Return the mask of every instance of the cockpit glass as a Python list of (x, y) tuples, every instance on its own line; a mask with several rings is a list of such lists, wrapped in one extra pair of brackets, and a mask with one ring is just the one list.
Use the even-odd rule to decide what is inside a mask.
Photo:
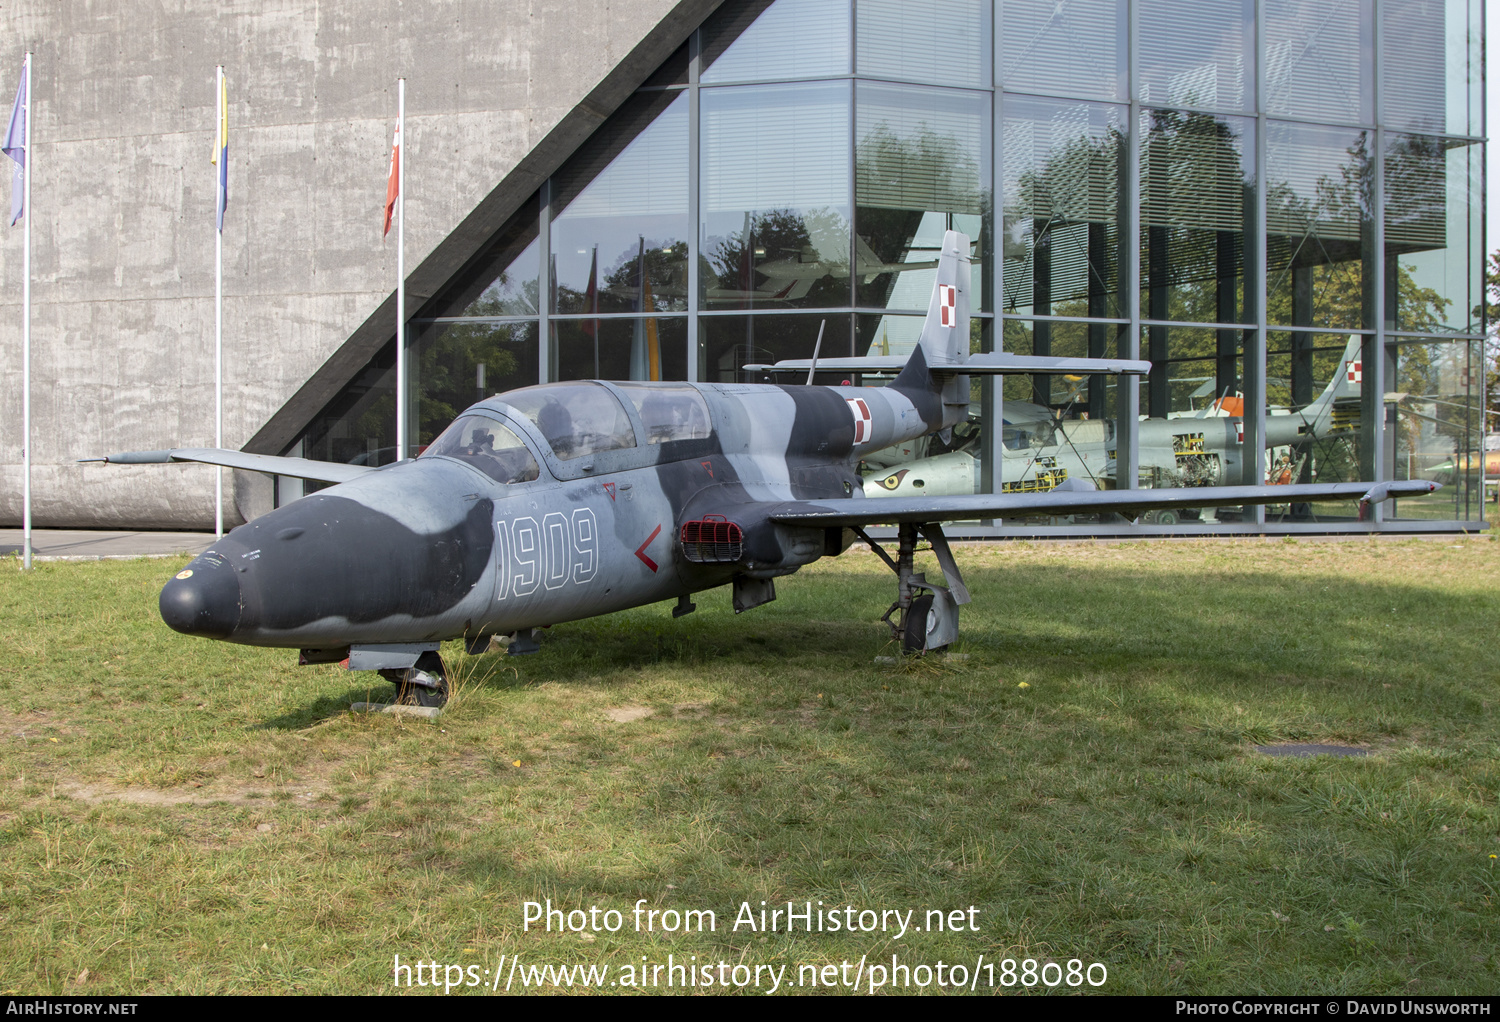
[(535, 458), (516, 434), (498, 421), (482, 415), (466, 415), (453, 422), (423, 453), (422, 457), (440, 455), (469, 463), (501, 483), (509, 483), (530, 481), (538, 478), (539, 468)]
[(641, 417), (648, 436), (648, 443), (655, 444), (672, 441), (709, 438), (711, 432), (707, 404), (699, 392), (689, 385), (657, 383), (633, 383), (621, 382), (616, 384), (631, 400)]
[(558, 458), (568, 460), (605, 451), (636, 447), (634, 430), (623, 405), (607, 388), (593, 383), (557, 383), (525, 388), (500, 394), (500, 399), (530, 420), (544, 436)]

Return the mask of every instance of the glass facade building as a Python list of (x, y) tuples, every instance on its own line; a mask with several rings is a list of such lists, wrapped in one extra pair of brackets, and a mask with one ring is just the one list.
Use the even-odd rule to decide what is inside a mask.
[[(822, 355), (909, 352), (921, 327), (944, 230), (959, 229), (972, 240), (972, 351), (1149, 358), (1145, 378), (1012, 376), (973, 384), (970, 422), (951, 439), (866, 459), (867, 495), (1046, 489), (1073, 475), (1117, 488), (1437, 477), (1444, 490), (1379, 508), (1380, 528), (1462, 528), (1483, 518), (1480, 479), (1460, 471), (1483, 446), (1483, 10), (1473, 0), (727, 0), (414, 316), (407, 334), (411, 452), (428, 443), (473, 400), (517, 386), (571, 379), (749, 381), (744, 364), (811, 356), (820, 333)], [(376, 464), (395, 458), (394, 339), (302, 432), (293, 454)], [(1294, 531), (1360, 528), (1352, 505), (1287, 505), (1165, 517), (1154, 525), (1186, 531)], [(1098, 521), (974, 523), (969, 534), (1035, 529), (1104, 533), (1127, 526)]]

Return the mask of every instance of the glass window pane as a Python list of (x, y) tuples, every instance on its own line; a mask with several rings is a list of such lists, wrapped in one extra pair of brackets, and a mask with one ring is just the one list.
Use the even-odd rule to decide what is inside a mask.
[(431, 443), (463, 410), (478, 401), (507, 390), (535, 384), (539, 378), (537, 327), (534, 322), (500, 324), (486, 323), (436, 323), (416, 321), (415, 342), (408, 363), (412, 421), (416, 423), (415, 433), (418, 445)]
[(1196, 0), (1192, 4), (1173, 0), (1139, 0), (1139, 85), (1141, 102), (1221, 110), (1253, 110), (1255, 102), (1254, 77), (1254, 0)]
[(1485, 131), (1481, 120), (1483, 75), (1482, 58), (1482, 15), (1478, 0), (1403, 0), (1382, 4), (1381, 123), (1388, 128), (1409, 131), (1481, 135)]
[(711, 435), (710, 412), (702, 395), (692, 386), (685, 384), (675, 386), (668, 384), (646, 386), (641, 384), (621, 382), (618, 386), (632, 402), (641, 417), (650, 445), (685, 440), (707, 439)]
[(1376, 272), (1364, 273), (1364, 261), (1373, 243), (1371, 188), (1370, 133), (1355, 130), (1301, 126), (1272, 122), (1267, 129), (1268, 319), (1270, 323), (1352, 329), (1374, 325), (1366, 313), (1375, 297), (1365, 289), (1373, 286)]
[[(1121, 350), (1120, 343), (1127, 328), (1122, 324), (1006, 320), (1004, 330), (1004, 351), (1013, 354), (1066, 357), (1114, 357)], [(1105, 375), (1081, 376), (1012, 374), (1004, 376), (1004, 400), (1023, 402), (1050, 409), (1059, 417), (1101, 419), (1113, 416), (1113, 377)]]
[(847, 305), (851, 300), (849, 286), (850, 87), (846, 82), (785, 86), (767, 86), (706, 90), (702, 93), (702, 168), (703, 302), (709, 308), (748, 308), (767, 303), (785, 306)]
[[(1368, 477), (1362, 471), (1362, 453), (1368, 441), (1368, 431), (1361, 428), (1362, 342), (1360, 335), (1273, 331), (1268, 334), (1266, 483), (1271, 485), (1360, 481)], [(1321, 522), (1358, 520), (1357, 500), (1342, 502), (1299, 503), (1269, 506), (1266, 520)]]
[(1372, 123), (1374, 81), (1372, 0), (1264, 0), (1266, 29), (1265, 76), (1268, 114), (1338, 122)]
[(1077, 316), (1122, 317), (1127, 314), (1121, 301), (1121, 225), (1124, 214), (1120, 199), (1127, 158), (1124, 109), (1112, 106), (1007, 97), (1003, 112), (1003, 224), (1005, 311)]
[(687, 239), (689, 235), (687, 93), (639, 93), (592, 142), (593, 148), (571, 160), (566, 175), (559, 175), (556, 203), (562, 208), (551, 225), (552, 271), (557, 313), (641, 311), (647, 309), (686, 309)]
[(728, 4), (705, 26), (702, 82), (711, 83), (791, 79), (850, 73), (850, 0), (753, 0), (742, 4)]
[(1254, 209), (1253, 124), (1249, 119), (1172, 111), (1148, 111), (1142, 114), (1141, 179), (1141, 309), (1144, 318), (1216, 322), (1244, 322), (1244, 233)]
[(592, 319), (561, 319), (552, 321), (556, 365), (555, 378), (561, 380), (587, 379), (620, 380), (669, 380), (686, 378), (686, 319), (679, 317)]
[(568, 460), (587, 455), (636, 446), (634, 430), (622, 403), (606, 388), (597, 384), (554, 383), (508, 392), (504, 398), (505, 402), (532, 422), (543, 435), (559, 460)]
[(477, 258), (456, 277), (422, 314), (438, 316), (517, 316), (536, 315), (539, 309), (538, 299), (539, 247), (538, 241), (539, 209), (538, 197), (533, 196), (486, 245)]
[(966, 234), (973, 243), (971, 293), (982, 297), (976, 309), (988, 308), (984, 254), (988, 246), (990, 100), (987, 95), (913, 86), (880, 85), (862, 82), (856, 88), (857, 116), (855, 164), (857, 207), (857, 304), (925, 311), (931, 296), (944, 232), (950, 228)]
[[(356, 376), (345, 385), (312, 420), (289, 449), (294, 455), (316, 460), (368, 465), (384, 465), (396, 461), (395, 430), (395, 345), (393, 340), (387, 342)], [(305, 488), (310, 491), (318, 485), (308, 481)]]
[(1051, 3), (1034, 0), (1006, 0), (999, 5), (1001, 52), (998, 80), (1008, 90), (1111, 100), (1129, 99), (1127, 48), (1128, 37), (1127, 4), (1121, 0), (1057, 0)]
[[(846, 357), (854, 354), (850, 342), (850, 316), (846, 313), (809, 315), (713, 316), (699, 318), (700, 347), (699, 368), (701, 381), (719, 383), (751, 382), (792, 383), (806, 382), (806, 375), (749, 373), (743, 370), (744, 365), (771, 363), (785, 359), (803, 359), (812, 357), (820, 329), (824, 331), (819, 357)], [(841, 385), (848, 376), (830, 372), (819, 372), (814, 379), (818, 385)]]
[(1395, 329), (1424, 332), (1480, 332), (1479, 308), (1483, 299), (1480, 276), (1483, 258), (1481, 244), (1482, 146), (1417, 135), (1390, 135), (1385, 156), (1387, 285), (1388, 314), (1393, 291)]
[(855, 13), (858, 74), (923, 81), (938, 84), (983, 86), (991, 82), (988, 65), (990, 0), (857, 0)]
[(484, 415), (462, 416), (449, 427), (424, 451), (422, 456), (448, 456), (468, 463), (501, 483), (525, 482), (538, 478), (539, 468), (535, 458), (516, 434), (495, 419)]
[(1456, 341), (1421, 343), (1402, 341), (1395, 344), (1396, 365), (1395, 396), (1395, 479), (1430, 479), (1445, 485), (1432, 495), (1396, 501), (1394, 517), (1454, 520), (1478, 519), (1481, 501), (1480, 480), (1483, 455), (1481, 420), (1482, 358), (1480, 342)]

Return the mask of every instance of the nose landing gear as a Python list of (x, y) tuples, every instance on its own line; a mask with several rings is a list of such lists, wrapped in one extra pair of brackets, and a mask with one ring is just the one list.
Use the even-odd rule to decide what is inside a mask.
[(402, 705), (439, 708), (446, 704), (449, 692), (446, 670), (438, 653), (430, 651), (422, 654), (413, 667), (404, 669), (381, 669), (378, 674), (396, 685), (395, 704)]

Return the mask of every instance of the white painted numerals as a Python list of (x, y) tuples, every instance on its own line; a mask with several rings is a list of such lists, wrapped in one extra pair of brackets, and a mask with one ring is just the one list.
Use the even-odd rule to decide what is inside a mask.
[(594, 577), (598, 564), (598, 531), (594, 511), (580, 507), (569, 514), (558, 512), (547, 513), (540, 523), (533, 517), (518, 518), (508, 522), (499, 519), (495, 524), (496, 600), (529, 596), (540, 586), (556, 591), (569, 582), (582, 585)]

